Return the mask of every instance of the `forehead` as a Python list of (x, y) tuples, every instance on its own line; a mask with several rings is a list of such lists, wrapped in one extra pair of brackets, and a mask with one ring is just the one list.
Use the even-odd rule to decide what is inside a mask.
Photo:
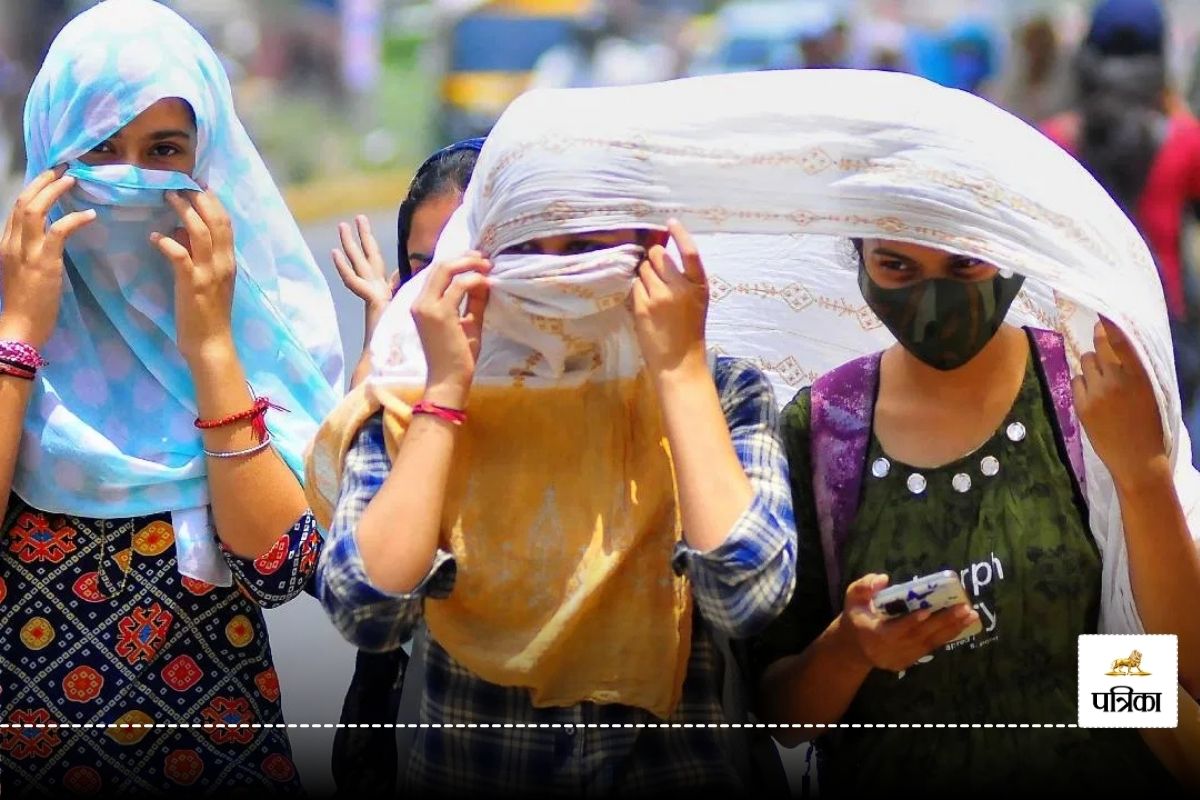
[(166, 130), (179, 131), (194, 135), (196, 131), (195, 115), (189, 103), (179, 98), (162, 98), (155, 102), (115, 133), (114, 137), (125, 135), (147, 134)]
[(957, 255), (949, 251), (938, 248), (896, 240), (880, 239), (865, 239), (864, 244), (864, 254), (869, 254), (877, 250), (884, 250), (919, 261), (939, 261)]

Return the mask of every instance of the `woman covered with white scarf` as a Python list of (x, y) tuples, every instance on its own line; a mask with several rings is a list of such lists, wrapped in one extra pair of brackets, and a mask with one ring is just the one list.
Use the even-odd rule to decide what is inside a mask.
[[(773, 388), (761, 371), (737, 358), (709, 358), (704, 338), (708, 288), (702, 259), (685, 228), (662, 213), (646, 220), (596, 207), (591, 192), (610, 166), (607, 151), (562, 150), (528, 138), (537, 128), (518, 112), (505, 117), (487, 139), (460, 211), (438, 244), (438, 263), (403, 287), (374, 336), (374, 372), (322, 427), (308, 467), (317, 515), (330, 518), (329, 550), (318, 566), (317, 594), (343, 635), (365, 651), (395, 648), (423, 620), (429, 629), (421, 723), (405, 773), (406, 786), (425, 795), (481, 793), (507, 795), (656, 794), (685, 788), (742, 792), (763, 778), (746, 765), (745, 732), (716, 727), (730, 721), (723, 708), (728, 639), (754, 635), (780, 613), (793, 591), (795, 534)], [(565, 195), (582, 203), (563, 218), (558, 200)], [(667, 253), (668, 236), (679, 248), (678, 260)]]
[[(951, 499), (977, 504), (979, 494), (1018, 491), (1001, 459), (1037, 439), (1043, 481), (1056, 497), (1078, 502), (1040, 533), (1041, 573), (1031, 575), (1033, 556), (995, 553), (1011, 591), (989, 647), (958, 650), (934, 661), (952, 666), (941, 686), (968, 685), (991, 652), (1043, 660), (1051, 683), (1074, 686), (1075, 634), (1156, 632), (1179, 635), (1180, 729), (1142, 732), (1161, 762), (1180, 777), (1189, 769), (1183, 737), (1195, 735), (1200, 622), (1186, 610), (1197, 588), (1197, 476), (1187, 457), (1164, 304), (1146, 246), (1121, 211), (1083, 169), (1032, 128), (982, 100), (905, 75), (812, 70), (712, 77), (642, 87), (531, 93), (512, 105), (488, 141), (466, 199), (457, 237), (453, 221), (440, 248), (444, 257), (473, 245), (491, 253), (547, 234), (654, 227), (675, 216), (694, 234), (712, 299), (705, 340), (713, 352), (750, 356), (769, 374), (783, 400), (837, 366), (886, 349), (905, 334), (883, 360), (883, 381), (904, 380), (898, 401), (889, 385), (876, 397), (851, 380), (850, 405), (825, 404), (828, 430), (848, 425), (854, 449), (834, 451), (809, 492), (792, 480), (801, 509), (801, 585), (809, 589), (789, 607), (816, 618), (839, 611), (847, 587), (867, 563), (845, 563), (841, 544), (885, 546), (891, 533), (864, 529), (851, 538), (862, 482), (891, 476), (907, 494), (892, 498), (896, 513), (943, 512)], [(605, 373), (622, 374), (608, 358), (593, 372), (567, 370), (574, 339), (597, 332), (579, 297), (612, 309), (636, 287), (631, 269), (611, 270), (600, 261), (557, 272), (547, 263), (509, 272), (461, 261), (458, 294), (478, 296), (463, 323), (483, 338), (476, 378), (492, 369), (521, 385), (538, 380), (587, 384)], [(785, 619), (757, 650), (767, 670), (762, 714), (786, 723), (829, 723), (841, 718), (860, 680), (884, 681), (913, 651), (870, 662), (851, 647), (823, 673), (851, 683), (826, 693), (826, 678), (803, 678), (805, 641)], [(395, 399), (398, 386), (415, 402), (427, 371), (409, 303), (394, 304), (375, 341), (374, 406), (389, 404), (402, 423), (410, 407)], [(897, 730), (880, 762), (894, 765), (915, 754), (907, 780), (945, 785), (956, 771), (985, 792), (1030, 764), (1002, 759), (1004, 774), (987, 772), (987, 728), (947, 760), (920, 744), (930, 734)], [(951, 436), (907, 402), (914, 396), (938, 407), (912, 348), (947, 371), (979, 356), (989, 345), (1005, 357), (963, 389)], [(1074, 724), (1074, 709), (1056, 702), (1021, 706), (1028, 719), (1001, 719), (985, 704), (939, 709), (939, 721)], [(933, 278), (967, 299), (969, 327), (947, 328), (932, 342), (918, 324), (940, 314), (942, 291), (895, 296), (895, 290)], [(1109, 735), (1149, 780), (1167, 777), (1133, 736), (1065, 728), (1044, 734), (1075, 742), (1075, 755)], [(1039, 579), (1054, 584), (1040, 607), (1059, 609), (1053, 637), (1034, 636), (1038, 617), (1017, 611)], [(896, 415), (878, 433), (897, 435), (901, 457), (865, 460), (874, 409)], [(922, 572), (983, 562), (975, 547), (939, 549), (934, 541), (921, 557)], [(985, 441), (1011, 449), (948, 475), (904, 467), (905, 459), (937, 469)], [(593, 483), (607, 453), (578, 442), (576, 475), (559, 475), (558, 487)], [(547, 562), (523, 540), (498, 543), (487, 566), (518, 559), (526, 576)], [(458, 625), (457, 651), (488, 650), (505, 641), (496, 627)], [(405, 624), (371, 611), (397, 599), (376, 587), (356, 608), (357, 624)], [(317, 448), (310, 486), (328, 485), (341, 467), (337, 450)], [(1019, 756), (1045, 758), (1041, 740), (1018, 729), (1008, 738)], [(930, 649), (974, 620), (928, 620)], [(494, 467), (519, 480), (521, 463), (512, 449), (491, 451)], [(465, 527), (460, 513), (443, 519), (444, 542), (461, 544)], [(1024, 530), (1013, 517), (990, 528), (1020, 546)], [(526, 505), (519, 491), (488, 510), (501, 518)], [(556, 509), (535, 505), (532, 525), (546, 531)], [(1024, 392), (1035, 415), (1008, 420)], [(873, 731), (859, 730), (859, 755), (871, 752)], [(860, 601), (883, 583), (873, 578), (853, 591)], [(331, 563), (354, 540), (346, 534), (325, 558)], [(620, 619), (626, 608), (610, 599), (605, 618)], [(444, 776), (463, 766), (451, 757), (436, 767)], [(1072, 401), (1069, 378), (1080, 375), (1078, 408)], [(932, 759), (952, 765), (940, 774), (923, 769)], [(1007, 308), (1007, 320), (1039, 331), (998, 328)], [(793, 467), (808, 461), (793, 440)], [(424, 601), (427, 619), (446, 600)], [(918, 683), (924, 664), (899, 680)], [(931, 517), (907, 537), (937, 527)], [(866, 270), (851, 240), (861, 240)]]

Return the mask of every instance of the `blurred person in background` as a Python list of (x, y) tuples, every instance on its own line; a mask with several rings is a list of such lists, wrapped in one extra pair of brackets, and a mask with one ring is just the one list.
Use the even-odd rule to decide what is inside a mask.
[(339, 104), (346, 99), (345, 85), (342, 79), (339, 5), (338, 0), (302, 0), (297, 14), (289, 14), (288, 18), (293, 20), (292, 37), (290, 41), (290, 67), (285, 77), (288, 86), (294, 90), (311, 91), (316, 88), (331, 101)]
[[(369, 342), (380, 317), (400, 285), (429, 265), (438, 239), (452, 213), (460, 206), (484, 140), (477, 138), (457, 142), (432, 154), (417, 170), (397, 214), (397, 269), (390, 273), (365, 215), (356, 218), (356, 232), (346, 222), (338, 225), (342, 248), (332, 252), (333, 262), (346, 287), (364, 302), (365, 319), (363, 353), (350, 385), (355, 388), (370, 372)], [(339, 728), (333, 741), (332, 772), (340, 795), (390, 796), (395, 790), (398, 762), (396, 729)], [(358, 650), (353, 678), (345, 696), (340, 724), (395, 724), (410, 656), (401, 648), (380, 652)]]
[(1138, 226), (1156, 259), (1170, 316), (1181, 397), (1190, 430), (1200, 432), (1188, 412), (1194, 412), (1200, 376), (1200, 298), (1182, 233), (1193, 204), (1200, 199), (1200, 123), (1170, 91), (1165, 56), (1166, 20), (1159, 0), (1106, 0), (1095, 9), (1087, 37), (1076, 57), (1075, 72), (1078, 108), (1047, 120), (1042, 131), (1082, 162)]
[(595, 3), (577, 22), (570, 40), (549, 50), (540, 57), (534, 67), (530, 83), (531, 88), (578, 88), (629, 85), (666, 80), (677, 77), (678, 55), (672, 48), (658, 41), (636, 35), (634, 31), (643, 30), (629, 4), (614, 4), (613, 9), (602, 3)]
[(908, 28), (898, 21), (882, 19), (867, 22), (857, 28), (856, 49), (859, 54), (855, 66), (866, 69), (902, 72), (911, 71), (907, 55)]
[(998, 104), (1032, 124), (1037, 124), (1067, 109), (1072, 101), (1073, 77), (1069, 59), (1063, 51), (1053, 19), (1048, 14), (1038, 14), (1021, 24), (1015, 32), (1012, 60), (1005, 85), (998, 94)]
[(801, 28), (796, 41), (796, 59), (793, 63), (782, 65), (786, 68), (799, 68), (820, 69), (841, 68), (848, 67), (849, 25), (832, 2), (807, 0), (796, 5), (797, 23)]
[(1189, 79), (1189, 88), (1187, 98), (1188, 106), (1193, 114), (1200, 116), (1200, 48), (1197, 49), (1193, 57), (1193, 61)]
[(74, 19), (56, 38), (30, 90), (25, 112), (26, 186), (4, 228), (0, 319), (0, 499), (5, 546), (0, 551), (2, 713), (0, 760), (7, 794), (167, 795), (185, 788), (209, 792), (251, 788), (268, 793), (299, 791), (262, 609), (287, 602), (304, 590), (323, 544), (295, 470), (320, 417), (336, 404), (342, 381), (342, 349), (329, 290), (263, 162), (235, 114), (228, 78), (210, 45), (176, 13), (151, 0), (105, 0)]
[(971, 18), (964, 18), (948, 27), (943, 36), (943, 44), (948, 60), (948, 86), (982, 96), (987, 95), (992, 81), (998, 74), (997, 33), (992, 26), (982, 21)]
[[(0, 123), (3, 127), (0, 137), (0, 147), (6, 147), (8, 152), (0, 154), (0, 166), (21, 164), (24, 160), (22, 128), (22, 105), (33, 76), (45, 55), (54, 37), (68, 19), (73, 5), (80, 5), (69, 0), (0, 0), (0, 80)], [(7, 176), (0, 173), (0, 182)]]

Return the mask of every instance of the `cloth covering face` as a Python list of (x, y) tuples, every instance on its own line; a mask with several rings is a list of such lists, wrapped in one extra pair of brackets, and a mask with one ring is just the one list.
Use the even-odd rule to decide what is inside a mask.
[[(211, 187), (230, 215), (236, 239), (237, 274), (232, 314), (235, 343), (251, 387), (291, 412), (271, 414), (269, 425), (277, 452), (298, 475), (304, 451), (322, 417), (336, 404), (342, 381), (342, 353), (330, 292), (265, 166), (235, 114), (229, 82), (217, 56), (199, 34), (173, 11), (152, 0), (105, 0), (72, 20), (56, 38), (28, 96), (25, 117), (27, 179), (65, 162), (80, 182), (51, 212), (52, 221), (70, 210), (95, 207), (100, 218), (68, 241), (60, 313), (26, 418), (13, 489), (31, 505), (52, 512), (107, 519), (173, 511), (182, 574), (227, 586), (230, 576), (219, 554), (206, 509), (209, 499), (193, 383), (175, 342), (172, 267), (146, 240), (152, 230), (168, 233), (177, 225), (163, 199), (163, 190)], [(197, 163), (191, 177), (123, 166), (87, 167), (76, 160), (163, 98), (181, 98), (191, 107), (197, 126)]]
[[(570, 707), (582, 702), (615, 703), (645, 709), (665, 720), (679, 704), (691, 649), (692, 600), (687, 580), (672, 570), (672, 555), (681, 535), (673, 466), (654, 391), (641, 367), (624, 301), (641, 254), (640, 247), (625, 246), (577, 256), (498, 256), (493, 271), (512, 275), (506, 293), (493, 290), (487, 311), (488, 338), (503, 345), (478, 366), (469, 402), (469, 417), (458, 438), (442, 515), (440, 547), (454, 556), (457, 576), (449, 597), (425, 600), (424, 615), (433, 638), (458, 662), (488, 683), (528, 688), (534, 707)], [(314, 512), (325, 525), (332, 518), (343, 462), (358, 429), (375, 412), (383, 408), (385, 442), (393, 462), (425, 382), (422, 376), (410, 382), (369, 381), (349, 395), (322, 427), (310, 457), (307, 487)]]

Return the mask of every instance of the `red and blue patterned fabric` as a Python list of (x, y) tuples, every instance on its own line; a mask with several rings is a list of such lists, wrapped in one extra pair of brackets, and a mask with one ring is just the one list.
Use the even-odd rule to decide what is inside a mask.
[(236, 580), (227, 589), (179, 575), (169, 514), (127, 519), (85, 519), (39, 512), (13, 494), (3, 523), (0, 553), (0, 722), (0, 768), (6, 797), (90, 793), (138, 796), (253, 789), (259, 794), (298, 793), (300, 788), (282, 718), (279, 680), (273, 666), (262, 609), (285, 602), (301, 592), (315, 568), (322, 542), (312, 517), (306, 513), (264, 556), (251, 561), (223, 551)]

